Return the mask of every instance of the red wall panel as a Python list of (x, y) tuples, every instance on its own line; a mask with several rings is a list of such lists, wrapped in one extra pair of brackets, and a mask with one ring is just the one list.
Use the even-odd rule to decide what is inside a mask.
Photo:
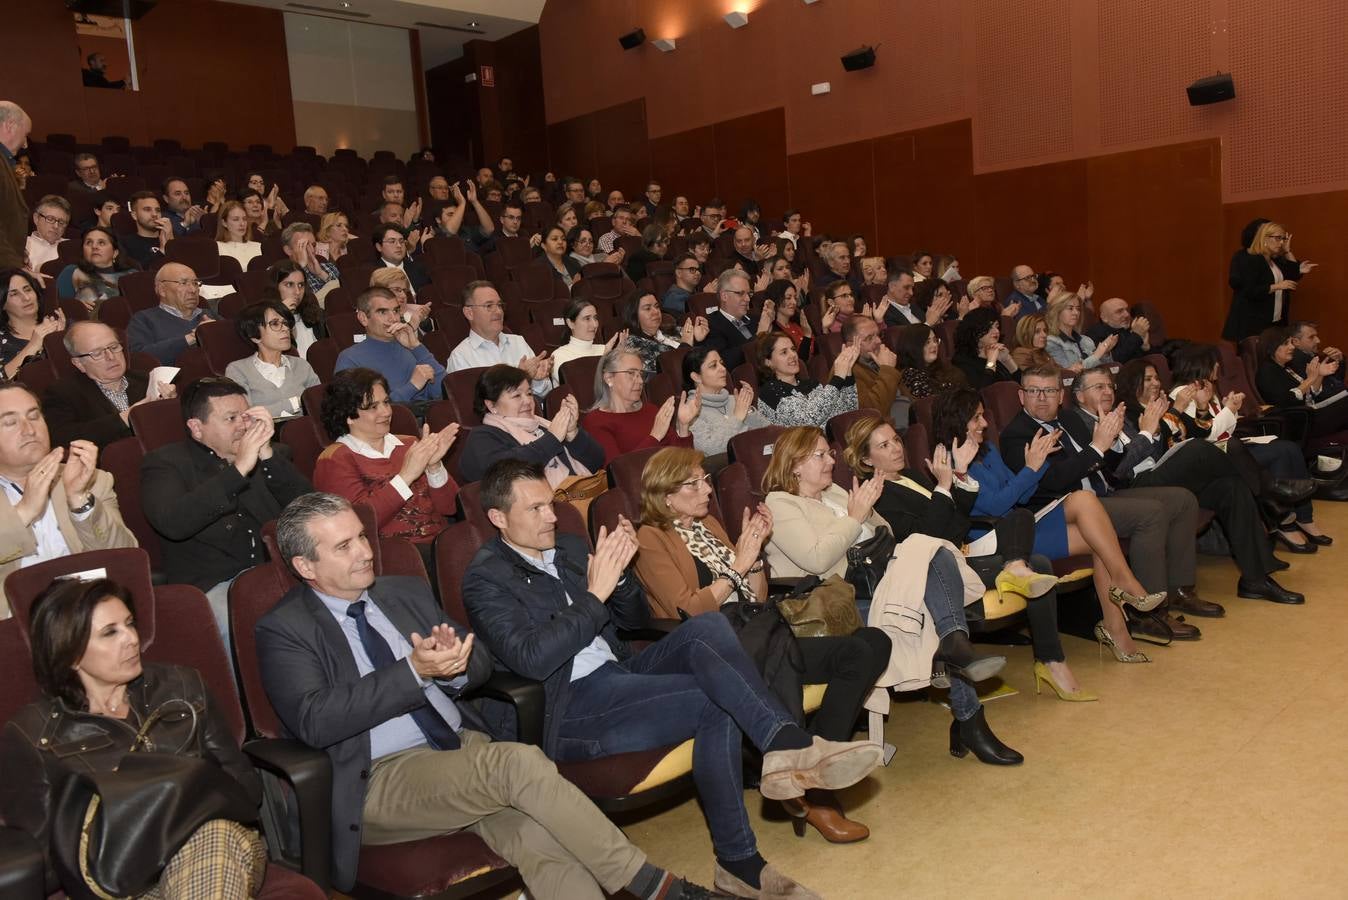
[(790, 204), (784, 113), (781, 108), (720, 122), (714, 126), (715, 142), (715, 165), (717, 190), (721, 198), (733, 205), (730, 214), (738, 212), (739, 205), (746, 199), (754, 199), (768, 216), (778, 217)]
[(789, 158), (792, 205), (800, 209), (804, 218), (812, 223), (814, 235), (828, 234), (838, 240), (853, 233), (862, 233), (871, 249), (876, 245), (875, 187), (871, 141), (863, 141), (793, 155)]
[(715, 130), (711, 125), (700, 128), (650, 139), (652, 177), (661, 181), (663, 202), (672, 203), (677, 194), (686, 196), (694, 208), (718, 194), (715, 160), (716, 147)]
[(964, 275), (1007, 275), (1016, 264), (1027, 264), (1040, 271), (1051, 270), (1063, 273), (1069, 281), (1085, 279), (1089, 274), (1089, 225), (1086, 213), (1087, 195), (1087, 165), (1082, 159), (1048, 165), (979, 175), (974, 178), (975, 196), (974, 224), (976, 272), (962, 265)]
[(972, 172), (972, 138), (969, 120), (879, 138), (873, 141), (877, 216), (876, 248), (887, 254), (908, 253), (919, 248), (938, 253), (961, 254), (965, 268), (976, 264), (973, 224), (975, 205), (974, 178)]

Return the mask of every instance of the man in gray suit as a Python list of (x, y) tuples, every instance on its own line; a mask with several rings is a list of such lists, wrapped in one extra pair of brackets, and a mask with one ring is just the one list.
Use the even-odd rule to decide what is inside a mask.
[(466, 828), (519, 869), (531, 894), (540, 900), (601, 897), (624, 889), (641, 898), (710, 897), (706, 891), (646, 862), (646, 858), (534, 745), (492, 741), (480, 716), (461, 699), (490, 677), (492, 658), (463, 628), (447, 619), (422, 578), (374, 576), (372, 552), (360, 521), (345, 498), (315, 492), (293, 500), (277, 521), (276, 537), (282, 555), (305, 584), (290, 591), (256, 626), (257, 650), (266, 692), (288, 732), (311, 747), (326, 749), (332, 764), (332, 850), (334, 887), (348, 892), (354, 884), (360, 843), (383, 844), (422, 839)]

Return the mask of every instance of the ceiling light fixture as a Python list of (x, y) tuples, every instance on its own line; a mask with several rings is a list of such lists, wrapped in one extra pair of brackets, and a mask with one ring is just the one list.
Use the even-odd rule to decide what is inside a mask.
[(676, 49), (676, 39), (657, 39), (651, 42), (655, 47), (663, 52), (670, 52)]
[(733, 29), (737, 29), (743, 27), (748, 24), (748, 17), (746, 13), (742, 12), (732, 12), (723, 17), (724, 21)]
[(479, 23), (476, 21), (471, 21), (468, 23), (468, 27), (470, 27), (474, 28), (479, 27)]

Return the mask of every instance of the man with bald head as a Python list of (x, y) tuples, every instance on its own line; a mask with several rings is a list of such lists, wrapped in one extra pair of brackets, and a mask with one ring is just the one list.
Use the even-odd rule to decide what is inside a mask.
[[(130, 409), (147, 401), (148, 374), (129, 370), (127, 352), (115, 330), (103, 323), (80, 319), (66, 329), (63, 342), (79, 375), (58, 379), (46, 391), (43, 398), (44, 411), (54, 444), (65, 445), (74, 440), (89, 441), (101, 449), (121, 438), (131, 436), (129, 417)], [(159, 397), (176, 397), (175, 386), (166, 383), (159, 385)]]
[(197, 346), (197, 327), (212, 319), (200, 305), (200, 281), (190, 267), (178, 263), (166, 263), (155, 274), (155, 292), (161, 304), (157, 307), (137, 312), (131, 318), (127, 331), (132, 351), (149, 353), (165, 365), (173, 365), (188, 346)]
[(305, 191), (303, 197), (306, 214), (320, 216), (326, 214), (329, 209), (329, 195), (323, 186), (315, 184), (308, 187)]
[(1117, 341), (1110, 354), (1115, 362), (1121, 365), (1150, 352), (1149, 321), (1144, 317), (1133, 317), (1126, 301), (1120, 298), (1111, 298), (1100, 304), (1099, 319), (1084, 333), (1098, 344), (1110, 335), (1116, 336)]
[(0, 269), (25, 268), (25, 245), (28, 234), (30, 213), (16, 174), (17, 155), (26, 145), (28, 136), (32, 128), (32, 119), (13, 101), (0, 101)]
[(1018, 305), (1015, 316), (1017, 320), (1031, 314), (1045, 312), (1047, 303), (1037, 294), (1039, 278), (1031, 266), (1022, 264), (1014, 267), (1011, 274), (1013, 291), (1002, 301), (1004, 309), (1014, 304)]

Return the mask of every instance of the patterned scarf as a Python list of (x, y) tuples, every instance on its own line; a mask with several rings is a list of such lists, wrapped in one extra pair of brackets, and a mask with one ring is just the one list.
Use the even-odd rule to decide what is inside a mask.
[[(550, 421), (537, 416), (505, 417), (489, 412), (483, 419), (483, 425), (498, 428), (508, 433), (521, 445), (529, 444), (543, 435), (550, 425)], [(573, 457), (563, 444), (560, 453), (550, 458), (545, 466), (545, 475), (551, 487), (555, 488), (568, 477), (575, 475), (587, 475), (594, 474), (582, 463)]]
[(732, 584), (741, 601), (749, 603), (758, 602), (748, 581), (733, 568), (734, 552), (700, 521), (696, 520), (690, 525), (683, 525), (676, 521), (673, 528), (683, 540), (693, 557), (704, 564), (714, 576), (727, 578)]

